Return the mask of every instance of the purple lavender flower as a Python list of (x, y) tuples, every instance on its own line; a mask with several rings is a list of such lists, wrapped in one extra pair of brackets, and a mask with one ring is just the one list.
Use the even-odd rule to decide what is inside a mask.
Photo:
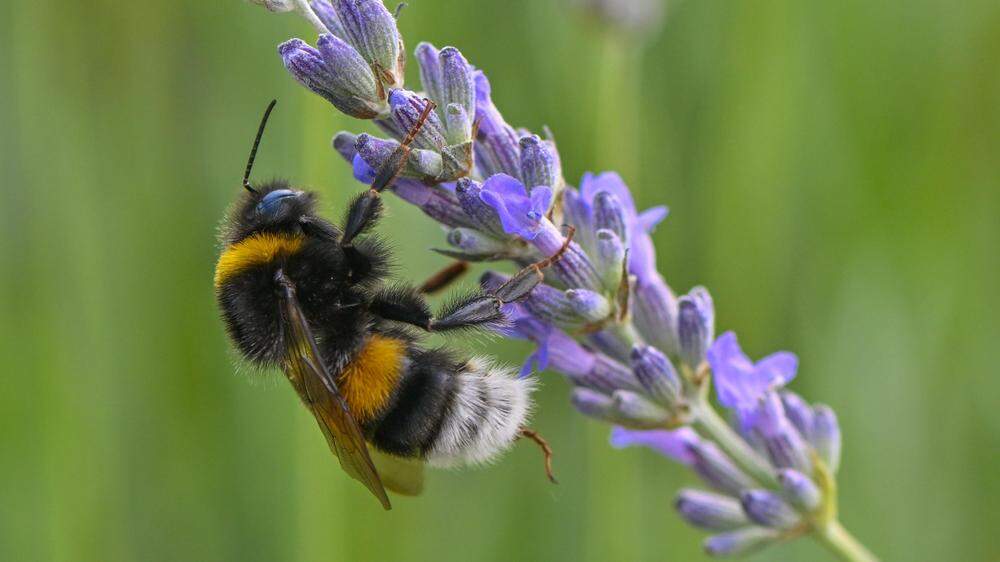
[(786, 352), (779, 352), (768, 356), (755, 364), (743, 353), (733, 332), (726, 332), (719, 337), (707, 352), (707, 358), (713, 372), (719, 400), (722, 405), (734, 410), (743, 417), (755, 410), (766, 392), (782, 387), (795, 378), (798, 362), (796, 355)]
[(774, 466), (782, 468), (794, 468), (806, 474), (812, 474), (812, 461), (810, 457), (810, 448), (798, 431), (786, 416), (781, 400), (775, 392), (769, 391), (764, 394), (755, 410), (751, 414), (751, 424), (753, 428), (761, 437)]
[(429, 43), (422, 43), (417, 46), (416, 55), (420, 65), (421, 82), (427, 95), (439, 103), (446, 116), (445, 120), (449, 144), (461, 144), (472, 141), (473, 120), (475, 116), (475, 85), (472, 68), (461, 53), (452, 46), (439, 50)]
[(692, 429), (685, 427), (674, 430), (631, 430), (616, 426), (612, 431), (611, 438), (611, 445), (617, 448), (623, 448), (633, 446), (643, 446), (684, 465), (691, 466), (697, 461), (689, 446), (699, 439)]
[(293, 39), (279, 45), (279, 52), (286, 67), (296, 80), (331, 103), (339, 110), (356, 118), (367, 119), (377, 116), (382, 102), (379, 95), (376, 80), (369, 67), (357, 51), (333, 35), (321, 35), (315, 49), (299, 39)]
[(490, 84), (484, 73), (477, 70), (474, 74), (475, 96), (475, 119), (479, 124), (474, 150), (477, 164), (482, 170), (484, 176), (489, 177), (495, 174), (503, 173), (513, 176), (518, 176), (520, 168), (519, 139), (513, 128), (508, 125), (492, 101)]
[[(404, 88), (402, 42), (391, 14), (376, 0), (252, 0), (274, 11), (299, 10), (321, 33), (315, 48), (293, 38), (278, 49), (292, 76), (346, 114), (372, 121), (387, 137), (339, 132), (332, 144), (360, 181), (369, 184), (413, 127), (429, 100), (436, 105), (414, 140), (406, 165), (389, 190), (447, 228), (445, 255), (469, 261), (511, 261), (517, 269), (550, 257), (544, 280), (519, 302), (502, 307), (507, 322), (496, 330), (504, 336), (529, 340), (536, 347), (522, 366), (522, 377), (543, 369), (562, 373), (572, 387), (571, 402), (585, 415), (616, 425), (610, 437), (613, 447), (643, 445), (691, 469), (713, 492), (685, 490), (677, 497), (677, 512), (696, 527), (725, 532), (707, 538), (704, 549), (714, 556), (740, 555), (797, 533), (817, 533), (832, 550), (859, 560), (874, 559), (848, 537), (834, 517), (833, 478), (840, 462), (841, 436), (835, 413), (827, 406), (812, 406), (796, 394), (782, 389), (796, 376), (797, 358), (789, 352), (773, 353), (755, 364), (743, 353), (732, 331), (715, 338), (715, 311), (710, 292), (698, 286), (678, 298), (657, 269), (651, 232), (668, 214), (665, 206), (639, 212), (625, 181), (616, 173), (584, 174), (577, 188), (566, 184), (552, 134), (541, 136), (510, 126), (492, 100), (491, 82), (456, 49), (422, 43), (416, 48), (423, 94)], [(509, 277), (490, 271), (480, 280), (485, 290), (497, 292)], [(731, 420), (719, 415), (707, 397), (714, 381), (720, 404), (731, 413)]]
[(714, 335), (714, 307), (712, 299), (707, 290), (702, 287), (696, 287), (678, 300), (678, 322), (677, 331), (680, 357), (692, 371), (697, 371), (705, 360), (707, 351)]
[(704, 543), (704, 547), (707, 554), (718, 557), (730, 557), (741, 556), (752, 552), (778, 539), (780, 535), (778, 531), (761, 527), (747, 527), (736, 531), (710, 536)]
[(747, 516), (757, 524), (767, 527), (785, 529), (795, 526), (799, 521), (799, 515), (792, 507), (788, 505), (782, 497), (775, 493), (767, 490), (748, 490), (741, 495), (741, 503)]
[(539, 234), (545, 214), (552, 202), (552, 190), (545, 186), (534, 187), (529, 193), (523, 184), (515, 178), (502, 174), (492, 176), (483, 184), (480, 199), (496, 211), (505, 232), (516, 235), (526, 240), (533, 240)]
[(778, 472), (778, 480), (786, 499), (793, 505), (809, 513), (819, 508), (823, 499), (822, 493), (813, 480), (802, 473), (792, 469), (785, 469)]
[(827, 406), (819, 405), (814, 408), (814, 421), (811, 436), (813, 445), (818, 455), (824, 462), (831, 472), (835, 473), (839, 467), (841, 454), (841, 437), (839, 425), (835, 412)]
[(401, 87), (403, 82), (403, 70), (405, 59), (402, 51), (403, 43), (397, 29), (395, 19), (380, 0), (312, 0), (311, 5), (313, 10), (329, 31), (355, 49), (373, 69), (375, 76), (386, 90)]
[(678, 495), (675, 501), (675, 508), (682, 517), (691, 524), (702, 529), (718, 531), (728, 531), (748, 526), (750, 522), (743, 510), (742, 505), (734, 499), (723, 495), (691, 489), (684, 489)]

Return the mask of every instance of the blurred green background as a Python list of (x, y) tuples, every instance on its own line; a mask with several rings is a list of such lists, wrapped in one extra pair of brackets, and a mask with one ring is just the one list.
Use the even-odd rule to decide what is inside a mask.
[[(261, 560), (699, 560), (701, 534), (683, 525), (671, 510), (674, 492), (694, 478), (646, 450), (613, 451), (606, 445), (607, 429), (574, 413), (558, 376), (546, 373), (535, 426), (554, 444), (560, 486), (546, 484), (535, 447), (521, 446), (491, 469), (433, 473), (426, 495), (385, 514), (362, 488), (342, 475), (308, 414), (279, 377), (251, 380), (235, 371), (211, 293), (218, 218), (239, 191), (238, 180), (260, 111), (272, 96), (281, 100), (258, 161), (257, 178), (279, 173), (323, 192), (327, 209), (339, 214), (348, 195), (360, 189), (328, 145), (335, 130), (360, 128), (287, 78), (274, 47), (292, 34), (312, 39), (313, 32), (295, 16), (276, 16), (239, 1), (6, 1), (0, 4), (0, 343), (0, 561)], [(644, 206), (666, 202), (673, 214), (655, 233), (662, 270), (677, 290), (704, 283), (715, 295), (720, 329), (735, 329), (752, 357), (791, 348), (803, 363), (794, 390), (837, 409), (846, 435), (841, 490), (843, 522), (886, 560), (995, 560), (1000, 487), (1000, 425), (996, 355), (1000, 329), (1000, 4), (992, 0), (936, 1), (740, 2), (690, 0), (672, 6), (662, 32), (650, 37), (641, 56), (553, 0), (460, 2), (412, 0), (399, 21), (410, 51), (420, 39), (457, 46), (492, 78), (495, 100), (510, 122), (536, 129), (549, 125), (559, 141), (567, 178), (574, 182), (586, 170), (620, 166)], [(423, 216), (393, 199), (385, 229), (394, 236), (405, 275), (416, 281), (445, 263), (425, 249), (442, 243), (442, 234)], [(757, 560), (829, 560), (817, 544), (801, 541), (757, 554)], [(506, 360), (517, 363), (529, 350), (522, 342), (496, 342)]]

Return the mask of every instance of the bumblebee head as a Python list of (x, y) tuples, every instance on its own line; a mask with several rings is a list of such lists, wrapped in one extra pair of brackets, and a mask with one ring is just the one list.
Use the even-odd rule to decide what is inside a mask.
[(302, 219), (315, 213), (316, 201), (315, 193), (296, 189), (285, 180), (274, 180), (255, 186), (254, 191), (247, 191), (230, 211), (226, 226), (225, 239), (230, 242), (235, 242), (250, 235), (261, 232), (280, 232), (294, 234), (302, 233)]

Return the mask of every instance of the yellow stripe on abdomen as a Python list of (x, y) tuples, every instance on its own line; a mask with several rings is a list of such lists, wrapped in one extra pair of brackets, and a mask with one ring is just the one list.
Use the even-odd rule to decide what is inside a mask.
[(216, 267), (214, 283), (217, 287), (233, 276), (254, 266), (268, 263), (280, 256), (292, 255), (300, 249), (304, 239), (301, 235), (277, 233), (256, 233), (226, 248), (221, 255)]
[(354, 418), (360, 422), (371, 420), (384, 408), (398, 383), (402, 370), (406, 346), (404, 341), (375, 333), (339, 375), (337, 384)]

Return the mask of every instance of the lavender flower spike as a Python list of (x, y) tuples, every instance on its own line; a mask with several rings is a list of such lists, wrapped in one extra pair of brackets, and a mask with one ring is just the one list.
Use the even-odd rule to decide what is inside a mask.
[(296, 80), (331, 103), (340, 111), (357, 118), (368, 119), (378, 116), (382, 101), (379, 95), (376, 80), (367, 64), (355, 50), (337, 37), (330, 35), (321, 35), (315, 49), (299, 39), (292, 39), (280, 45), (278, 50), (286, 67)]
[[(352, 167), (355, 178), (367, 184), (413, 128), (430, 99), (435, 107), (414, 139), (405, 167), (386, 191), (415, 206), (445, 229), (448, 246), (436, 252), (467, 261), (508, 262), (513, 272), (538, 262), (543, 278), (520, 301), (502, 306), (506, 322), (494, 328), (502, 336), (528, 340), (535, 346), (522, 365), (521, 377), (545, 370), (561, 373), (572, 388), (571, 401), (582, 414), (613, 425), (611, 446), (642, 445), (689, 468), (713, 491), (685, 490), (678, 496), (677, 511), (691, 524), (717, 533), (703, 543), (710, 556), (734, 556), (806, 533), (848, 561), (867, 562), (875, 560), (837, 521), (836, 475), (841, 455), (841, 430), (832, 408), (811, 404), (785, 388), (797, 375), (798, 358), (782, 351), (754, 362), (744, 353), (732, 331), (715, 338), (715, 305), (707, 289), (698, 286), (678, 298), (658, 270), (652, 232), (668, 213), (662, 205), (640, 211), (624, 179), (615, 172), (585, 173), (575, 187), (563, 179), (560, 154), (550, 132), (542, 135), (510, 126), (493, 100), (491, 82), (457, 48), (420, 43), (415, 50), (423, 92), (403, 83), (405, 55), (394, 17), (379, 0), (251, 0), (273, 11), (298, 11), (321, 33), (315, 47), (294, 38), (278, 48), (290, 75), (345, 114), (373, 121), (386, 138), (342, 132), (333, 139), (333, 149)], [(489, 271), (481, 280), (484, 289), (496, 291), (510, 277)], [(724, 413), (709, 399), (712, 384)], [(627, 0), (584, 0), (624, 6)]]

